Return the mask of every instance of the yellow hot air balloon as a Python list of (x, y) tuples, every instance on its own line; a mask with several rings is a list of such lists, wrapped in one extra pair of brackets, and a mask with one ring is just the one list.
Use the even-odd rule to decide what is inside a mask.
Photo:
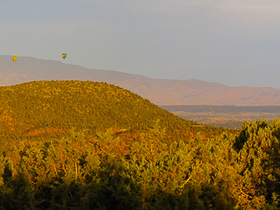
[(62, 57), (64, 60), (67, 56), (67, 54), (65, 53), (64, 54), (63, 52)]
[(18, 57), (16, 56), (12, 56), (12, 59), (15, 63), (17, 61)]

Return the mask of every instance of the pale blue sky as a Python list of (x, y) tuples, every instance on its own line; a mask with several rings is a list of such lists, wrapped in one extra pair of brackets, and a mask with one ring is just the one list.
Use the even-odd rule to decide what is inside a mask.
[[(90, 68), (113, 70), (142, 75), (152, 78), (173, 79), (198, 79), (211, 82), (217, 82), (232, 86), (255, 86), (280, 88), (280, 0), (143, 0), (139, 1), (127, 0), (26, 0), (22, 1), (10, 0), (0, 2), (0, 55), (8, 55), (27, 56), (50, 60), (58, 60), (71, 64), (75, 64)], [(63, 61), (60, 55), (64, 52), (68, 53), (67, 59)]]

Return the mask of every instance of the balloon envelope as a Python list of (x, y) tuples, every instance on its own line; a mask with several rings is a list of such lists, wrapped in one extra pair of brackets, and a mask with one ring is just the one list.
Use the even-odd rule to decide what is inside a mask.
[(17, 61), (18, 57), (16, 56), (12, 56), (12, 59), (15, 63)]
[(64, 54), (63, 52), (62, 57), (64, 60), (67, 56), (67, 54), (65, 53)]

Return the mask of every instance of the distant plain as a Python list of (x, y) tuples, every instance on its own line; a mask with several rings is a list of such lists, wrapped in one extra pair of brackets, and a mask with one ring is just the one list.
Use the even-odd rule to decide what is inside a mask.
[(165, 106), (159, 106), (162, 108), (167, 110), (180, 117), (203, 124), (208, 125), (229, 128), (240, 129), (245, 120), (247, 120), (251, 122), (256, 121), (260, 119), (267, 119), (269, 123), (275, 119), (280, 117), (280, 106), (228, 106), (206, 105), (167, 105)]

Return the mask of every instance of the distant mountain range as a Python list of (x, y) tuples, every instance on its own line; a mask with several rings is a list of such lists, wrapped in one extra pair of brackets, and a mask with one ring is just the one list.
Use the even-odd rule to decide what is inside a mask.
[(116, 85), (129, 90), (149, 100), (153, 103), (159, 105), (238, 105), (242, 106), (251, 105), (280, 105), (280, 89), (276, 89), (267, 87), (231, 87), (217, 83), (195, 80), (182, 80), (152, 79), (139, 75), (124, 73), (116, 71), (91, 69), (76, 65), (66, 64), (59, 61), (44, 60), (28, 57), (20, 57), (15, 64), (11, 59), (11, 56), (2, 55), (0, 58), (0, 86), (12, 85), (37, 80), (75, 80), (104, 82)]

